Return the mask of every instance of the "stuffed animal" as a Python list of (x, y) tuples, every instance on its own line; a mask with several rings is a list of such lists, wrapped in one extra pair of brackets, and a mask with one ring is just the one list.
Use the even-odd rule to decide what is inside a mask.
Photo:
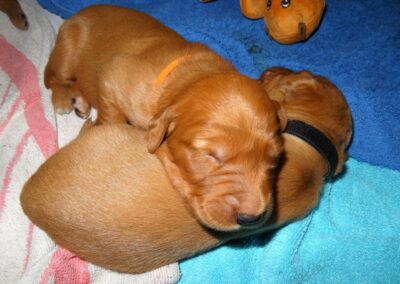
[(244, 15), (249, 18), (254, 19), (264, 18), (266, 25), (266, 29), (269, 36), (281, 44), (289, 44), (306, 40), (315, 30), (319, 25), (325, 6), (325, 0), (240, 0), (241, 10)]

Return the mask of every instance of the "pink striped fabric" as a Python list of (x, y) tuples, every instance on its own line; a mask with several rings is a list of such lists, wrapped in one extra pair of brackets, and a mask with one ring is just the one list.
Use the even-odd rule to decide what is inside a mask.
[[(11, 45), (4, 37), (0, 35), (0, 66), (10, 80), (5, 92), (0, 102), (1, 112), (10, 94), (10, 90), (13, 85), (18, 90), (19, 94), (15, 99), (10, 109), (3, 116), (6, 118), (0, 122), (0, 135), (5, 135), (6, 130), (12, 127), (13, 122), (19, 119), (20, 112), (19, 111), (22, 107), (24, 116), (27, 126), (27, 130), (19, 141), (14, 141), (15, 145), (14, 152), (10, 161), (6, 166), (6, 170), (2, 182), (0, 194), (0, 220), (1, 220), (3, 212), (8, 207), (6, 202), (8, 191), (17, 189), (11, 189), (9, 185), (17, 163), (20, 159), (26, 148), (28, 139), (33, 138), (35, 142), (38, 146), (43, 157), (46, 159), (56, 152), (57, 148), (57, 138), (55, 129), (45, 116), (44, 109), (39, 86), (38, 72), (35, 66), (26, 56)], [(57, 283), (76, 283), (83, 284), (91, 282), (88, 268), (88, 264), (64, 249), (58, 248), (54, 254), (50, 262), (43, 273), (40, 283), (48, 283), (51, 278)], [(34, 225), (29, 224), (26, 245), (26, 255), (23, 267), (24, 272), (29, 264)]]

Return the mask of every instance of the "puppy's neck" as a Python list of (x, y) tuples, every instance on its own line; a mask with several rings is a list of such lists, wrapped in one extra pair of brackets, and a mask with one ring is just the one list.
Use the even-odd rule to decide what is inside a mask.
[(309, 144), (320, 153), (320, 154), (325, 160), (327, 162), (328, 168), (326, 175), (329, 178), (333, 176), (337, 167), (339, 158), (335, 147), (326, 135), (311, 125), (299, 120), (289, 120), (286, 127), (285, 132), (300, 138)]
[(284, 161), (281, 167), (276, 181), (275, 200), (275, 206), (273, 214), (265, 227), (261, 228), (261, 231), (269, 230), (280, 227), (288, 223), (301, 218), (308, 214), (316, 205), (320, 198), (320, 192), (322, 188), (327, 167), (326, 161), (322, 157), (313, 147), (303, 140), (295, 136), (288, 134), (283, 134), (285, 149)]
[[(285, 151), (285, 162), (282, 168), (284, 174), (286, 174), (285, 169), (287, 164), (292, 169), (297, 168), (291, 173), (292, 179), (303, 179), (303, 175), (309, 175), (309, 172), (312, 172), (314, 177), (318, 177), (324, 180), (328, 169), (328, 165), (326, 161), (316, 149), (303, 139), (292, 134), (284, 133), (283, 135), (284, 139)], [(296, 170), (298, 174), (295, 173)]]
[(171, 73), (181, 64), (186, 61), (190, 61), (191, 60), (191, 56), (190, 54), (186, 54), (173, 60), (161, 71), (157, 77), (157, 78), (154, 83), (154, 87), (157, 88), (161, 86), (163, 82), (168, 76)]
[[(155, 97), (158, 97), (158, 106), (167, 105), (181, 92), (187, 88), (190, 84), (214, 75), (219, 73), (232, 72), (237, 72), (233, 66), (227, 61), (204, 45), (197, 43), (190, 43), (187, 47), (181, 50), (180, 53), (164, 68), (168, 68), (168, 65), (172, 64), (174, 65), (172, 69), (168, 71), (168, 75), (166, 76), (159, 82), (159, 74), (155, 82), (154, 89)], [(174, 60), (178, 64), (173, 64)]]

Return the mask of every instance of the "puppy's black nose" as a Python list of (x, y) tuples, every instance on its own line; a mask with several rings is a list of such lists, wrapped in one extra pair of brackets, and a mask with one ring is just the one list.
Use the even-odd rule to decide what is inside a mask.
[(255, 215), (248, 214), (242, 213), (238, 213), (237, 216), (237, 223), (242, 226), (250, 226), (258, 224), (264, 218), (263, 215), (265, 214)]

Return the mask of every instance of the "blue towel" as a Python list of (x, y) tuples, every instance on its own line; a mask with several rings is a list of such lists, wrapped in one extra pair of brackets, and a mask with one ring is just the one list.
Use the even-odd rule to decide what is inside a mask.
[(333, 183), (327, 183), (324, 188), (322, 199), (318, 207), (304, 219), (293, 223), (277, 231), (234, 242), (181, 263), (182, 278), (179, 284), (228, 283), (232, 284), (253, 283), (272, 283), (276, 284), (299, 283), (400, 283), (400, 172), (381, 168), (351, 159), (347, 163), (346, 173)]
[(272, 66), (283, 66), (297, 70), (306, 69), (328, 77), (342, 90), (348, 101), (353, 112), (354, 126), (354, 138), (349, 154), (358, 160), (396, 169), (400, 169), (400, 110), (398, 100), (400, 97), (400, 28), (398, 21), (400, 14), (400, 6), (397, 0), (378, 2), (374, 0), (353, 1), (343, 0), (327, 0), (327, 8), (318, 31), (307, 42), (291, 45), (281, 45), (266, 37), (263, 20), (248, 20), (242, 16), (238, 0), (219, 0), (205, 5), (196, 0), (176, 1), (154, 0), (110, 0), (106, 1), (86, 0), (77, 1), (71, 0), (39, 0), (40, 5), (66, 19), (84, 7), (96, 3), (108, 3), (137, 9), (152, 15), (179, 32), (189, 40), (202, 42), (210, 45), (213, 49), (232, 62), (242, 73), (255, 78), (266, 68)]

